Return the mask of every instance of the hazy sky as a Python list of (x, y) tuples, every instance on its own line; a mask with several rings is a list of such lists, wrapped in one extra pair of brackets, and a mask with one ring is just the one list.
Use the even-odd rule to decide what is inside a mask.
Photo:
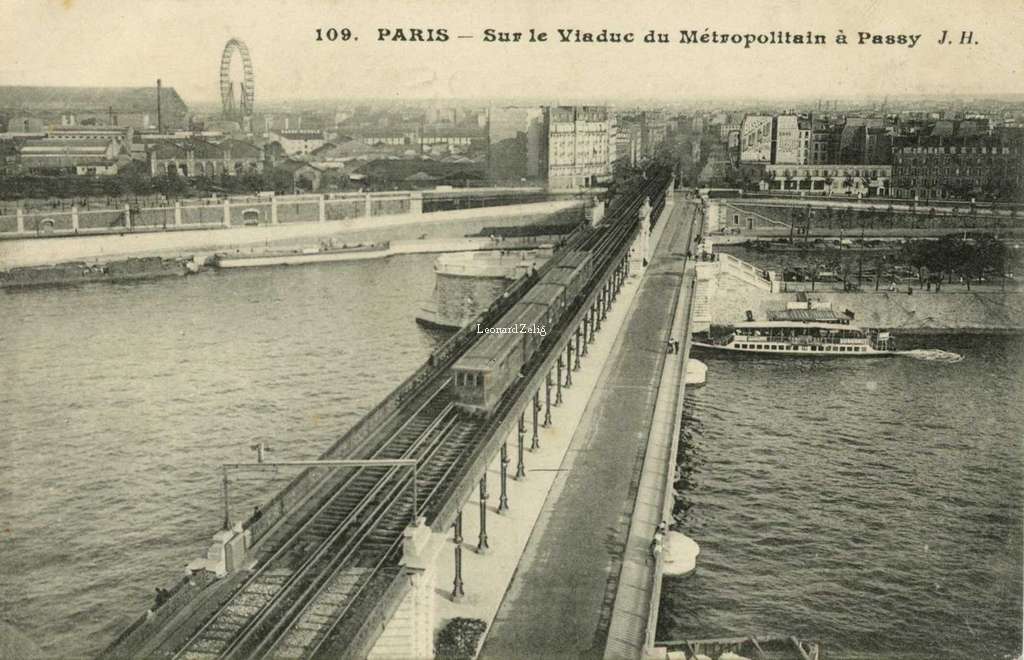
[[(234, 35), (248, 44), (254, 61), (257, 99), (306, 98), (378, 98), (613, 97), (683, 99), (697, 97), (841, 97), (855, 95), (1024, 93), (1024, 0), (892, 0), (871, 2), (678, 0), (674, 2), (487, 1), (423, 2), (278, 0), (3, 0), (5, 20), (0, 27), (0, 84), (47, 85), (151, 85), (158, 76), (191, 103), (218, 99), (219, 60), (225, 41)], [(631, 31), (640, 39), (649, 28), (669, 33), (672, 43), (619, 45), (542, 43), (485, 44), (481, 36), (487, 27), (508, 31), (534, 28), (555, 34), (556, 28)], [(678, 43), (680, 30), (706, 30), (732, 33), (819, 32), (829, 37), (827, 46), (753, 46)], [(377, 41), (377, 28), (447, 28), (451, 41), (420, 44)], [(915, 46), (835, 45), (834, 38), (840, 28), (855, 43), (858, 32), (923, 35)], [(359, 41), (315, 42), (316, 28), (351, 28)], [(959, 38), (960, 30), (972, 30), (977, 46), (937, 45), (942, 29)]]

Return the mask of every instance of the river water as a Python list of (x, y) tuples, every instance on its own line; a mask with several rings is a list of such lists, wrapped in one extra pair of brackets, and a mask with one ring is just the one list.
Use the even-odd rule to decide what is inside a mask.
[(1003, 658), (1022, 650), (1022, 496), (1024, 492), (1024, 386), (1024, 343), (1019, 337), (930, 338), (902, 339), (901, 344), (947, 351), (873, 360), (708, 359), (708, 384), (687, 394), (687, 415), (681, 447), (676, 516), (680, 529), (702, 546), (697, 571), (692, 577), (665, 581), (660, 639), (719, 637), (773, 632), (823, 640), (826, 651), (882, 658)]
[[(62, 657), (94, 655), (151, 605), (155, 587), (168, 587), (184, 573), (184, 564), (202, 554), (221, 521), (219, 463), (255, 459), (249, 445), (262, 440), (272, 447), (271, 459), (313, 459), (426, 359), (437, 339), (417, 327), (413, 316), (433, 289), (432, 255), (342, 264), (235, 271), (125, 285), (104, 284), (0, 294), (0, 412), (0, 617), (37, 641), (45, 653)], [(277, 490), (291, 473), (233, 484), (232, 505), (241, 516)]]
[[(0, 295), (0, 617), (36, 640), (53, 657), (93, 656), (151, 604), (154, 588), (171, 585), (206, 547), (221, 521), (219, 463), (252, 459), (251, 443), (266, 441), (277, 459), (313, 459), (424, 360), (438, 338), (417, 328), (412, 317), (433, 288), (432, 256), (408, 256), (379, 261), (229, 272), (127, 285), (101, 284)], [(665, 587), (663, 636), (708, 636), (771, 630), (825, 639), (829, 646), (890, 657), (924, 649), (926, 657), (999, 657), (1019, 645), (1021, 618), (1022, 373), (1024, 354), (1019, 340), (974, 338), (957, 343), (930, 338), (919, 343), (963, 354), (961, 363), (901, 359), (812, 362), (710, 360), (708, 385), (689, 395), (680, 520), (704, 548), (697, 576)], [(289, 474), (234, 484), (231, 504), (241, 516), (278, 489)]]

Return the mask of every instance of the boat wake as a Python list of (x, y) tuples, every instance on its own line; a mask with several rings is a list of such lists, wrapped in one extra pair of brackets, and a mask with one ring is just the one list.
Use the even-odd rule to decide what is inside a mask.
[(916, 349), (912, 350), (896, 351), (896, 354), (921, 360), (948, 363), (956, 363), (960, 362), (964, 359), (962, 355), (937, 349)]

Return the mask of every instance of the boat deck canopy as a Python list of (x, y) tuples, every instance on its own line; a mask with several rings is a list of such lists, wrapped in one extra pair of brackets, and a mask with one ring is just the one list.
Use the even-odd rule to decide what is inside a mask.
[(830, 322), (832, 323), (849, 321), (847, 317), (837, 315), (832, 309), (811, 308), (809, 309), (792, 309), (768, 311), (767, 316), (769, 321), (812, 322)]
[(763, 330), (783, 328), (805, 329), (812, 328), (822, 329), (835, 332), (846, 330), (857, 331), (862, 331), (859, 327), (846, 324), (838, 324), (834, 322), (809, 322), (787, 321), (751, 321), (735, 323), (735, 330)]

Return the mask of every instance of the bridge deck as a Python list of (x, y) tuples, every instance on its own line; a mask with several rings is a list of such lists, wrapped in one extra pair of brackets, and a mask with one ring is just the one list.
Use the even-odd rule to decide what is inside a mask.
[(515, 578), (520, 588), (508, 591), (488, 634), (481, 656), (498, 658), (513, 657), (601, 656), (604, 650), (637, 491), (666, 355), (666, 347), (682, 279), (683, 259), (672, 255), (685, 253), (690, 241), (692, 207), (677, 203), (659, 238), (652, 262), (636, 296), (634, 307), (572, 440), (563, 468), (572, 468), (557, 477), (564, 483), (552, 489), (522, 558)]

